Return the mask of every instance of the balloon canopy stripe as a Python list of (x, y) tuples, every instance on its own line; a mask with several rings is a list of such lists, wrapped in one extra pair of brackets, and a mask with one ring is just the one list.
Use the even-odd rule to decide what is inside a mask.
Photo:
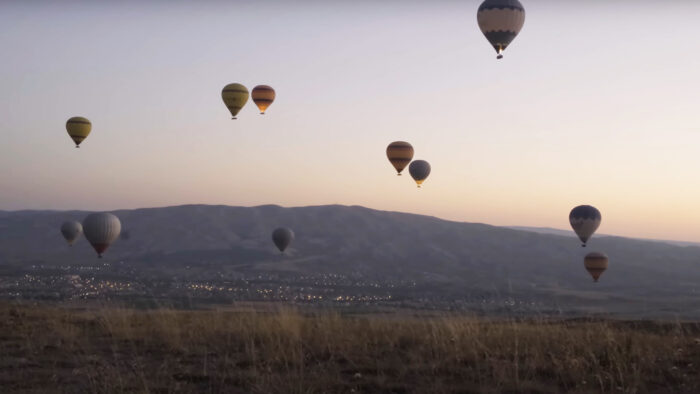
[(570, 216), (570, 220), (579, 219), (594, 219), (601, 220), (601, 215), (599, 210), (592, 206), (588, 205), (582, 205), (576, 207), (571, 211)]
[(402, 166), (402, 170), (406, 165), (410, 163), (411, 159), (409, 158), (403, 159), (395, 158), (391, 158), (390, 161), (394, 166), (398, 166), (396, 165)]
[(479, 10), (480, 11), (483, 9), (501, 9), (508, 8), (519, 9), (523, 9), (523, 7), (519, 0), (484, 0), (482, 4), (480, 5)]
[(494, 31), (510, 31), (516, 34), (521, 30), (525, 20), (525, 11), (507, 10), (497, 10), (488, 10), (480, 12), (477, 15), (479, 26), (483, 33)]

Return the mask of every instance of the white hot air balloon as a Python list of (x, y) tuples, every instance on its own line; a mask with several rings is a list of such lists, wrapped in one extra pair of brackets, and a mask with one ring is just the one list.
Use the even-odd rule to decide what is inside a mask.
[(74, 221), (68, 221), (63, 223), (60, 230), (63, 236), (71, 247), (74, 244), (83, 232), (83, 228), (80, 222)]
[(121, 230), (121, 223), (117, 216), (110, 213), (94, 213), (87, 216), (83, 222), (83, 230), (86, 238), (97, 252), (99, 257), (101, 257), (105, 250), (109, 247), (111, 243), (119, 237)]

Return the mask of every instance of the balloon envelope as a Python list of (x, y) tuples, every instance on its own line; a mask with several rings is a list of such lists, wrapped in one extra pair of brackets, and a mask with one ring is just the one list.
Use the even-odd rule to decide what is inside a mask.
[(292, 230), (287, 228), (278, 228), (273, 231), (272, 235), (272, 239), (277, 248), (282, 252), (288, 247), (294, 238), (294, 234)]
[(431, 166), (427, 161), (421, 160), (416, 160), (411, 162), (409, 166), (409, 172), (412, 177), (415, 181), (420, 188), (421, 185), (429, 175), (431, 171)]
[(83, 221), (83, 229), (86, 238), (97, 252), (99, 257), (101, 257), (105, 250), (109, 247), (111, 243), (119, 237), (121, 230), (121, 224), (119, 219), (114, 215), (110, 213), (94, 213), (87, 216)]
[(502, 53), (515, 38), (523, 27), (525, 19), (525, 10), (521, 3), (517, 0), (485, 0), (480, 6), (477, 13), (477, 18), (480, 29), (487, 39), (498, 53), (498, 59), (502, 58)]
[(266, 110), (273, 102), (275, 100), (276, 94), (273, 88), (269, 86), (265, 85), (259, 85), (254, 87), (251, 94), (254, 102), (257, 106), (261, 112), (259, 113), (264, 114)]
[(66, 240), (71, 247), (79, 237), (83, 230), (81, 223), (74, 221), (68, 221), (63, 223), (60, 230), (63, 236)]
[(70, 137), (74, 142), (76, 144), (76, 148), (85, 140), (90, 133), (92, 125), (90, 121), (86, 118), (77, 116), (79, 117), (71, 117), (66, 123), (66, 129)]
[(410, 143), (403, 141), (397, 141), (390, 143), (386, 149), (386, 153), (387, 157), (396, 170), (399, 176), (403, 170), (411, 161), (414, 155), (414, 150)]
[(570, 223), (575, 232), (583, 243), (584, 248), (587, 242), (600, 225), (602, 218), (600, 212), (595, 207), (588, 205), (583, 205), (573, 208), (569, 216)]
[(594, 280), (594, 282), (598, 282), (599, 277), (601, 276), (603, 272), (607, 269), (609, 261), (608, 256), (603, 253), (593, 252), (586, 255), (584, 259), (584, 265), (586, 269), (590, 274)]
[(246, 87), (240, 84), (236, 83), (232, 83), (225, 86), (222, 91), (222, 98), (226, 106), (229, 110), (234, 120), (236, 117), (239, 112), (247, 102), (249, 97), (249, 93)]

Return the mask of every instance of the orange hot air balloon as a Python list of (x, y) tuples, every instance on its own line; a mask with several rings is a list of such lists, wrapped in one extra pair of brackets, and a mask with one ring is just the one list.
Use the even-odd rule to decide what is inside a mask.
[(275, 91), (272, 87), (265, 85), (258, 85), (253, 88), (251, 95), (254, 102), (260, 110), (260, 114), (265, 114), (266, 109), (272, 104), (275, 99), (276, 95)]
[(396, 141), (391, 143), (390, 143), (386, 149), (386, 153), (387, 157), (396, 170), (398, 175), (400, 176), (403, 170), (411, 161), (414, 155), (414, 150), (411, 144), (407, 142), (403, 141)]
[(584, 265), (586, 269), (590, 274), (594, 280), (594, 282), (598, 282), (599, 277), (601, 276), (603, 272), (607, 269), (609, 260), (606, 254), (597, 252), (593, 252), (586, 255), (584, 259)]

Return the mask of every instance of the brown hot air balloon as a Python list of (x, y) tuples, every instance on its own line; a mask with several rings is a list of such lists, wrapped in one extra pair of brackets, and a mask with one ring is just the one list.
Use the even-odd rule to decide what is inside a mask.
[(258, 85), (253, 88), (251, 95), (254, 102), (260, 110), (260, 114), (265, 114), (266, 109), (272, 104), (275, 99), (276, 95), (275, 91), (272, 87), (265, 85)]
[(412, 159), (414, 154), (414, 150), (410, 143), (402, 141), (397, 141), (390, 143), (386, 149), (386, 154), (389, 160), (394, 167), (397, 171), (397, 175), (401, 175), (402, 170), (410, 163)]
[(570, 224), (583, 243), (582, 246), (585, 247), (587, 242), (600, 225), (602, 218), (600, 211), (594, 207), (589, 205), (581, 205), (572, 209), (569, 216)]
[(603, 272), (607, 269), (609, 260), (607, 256), (603, 253), (593, 252), (586, 255), (584, 259), (584, 265), (586, 269), (594, 279), (594, 282), (598, 282), (599, 277), (601, 276)]

